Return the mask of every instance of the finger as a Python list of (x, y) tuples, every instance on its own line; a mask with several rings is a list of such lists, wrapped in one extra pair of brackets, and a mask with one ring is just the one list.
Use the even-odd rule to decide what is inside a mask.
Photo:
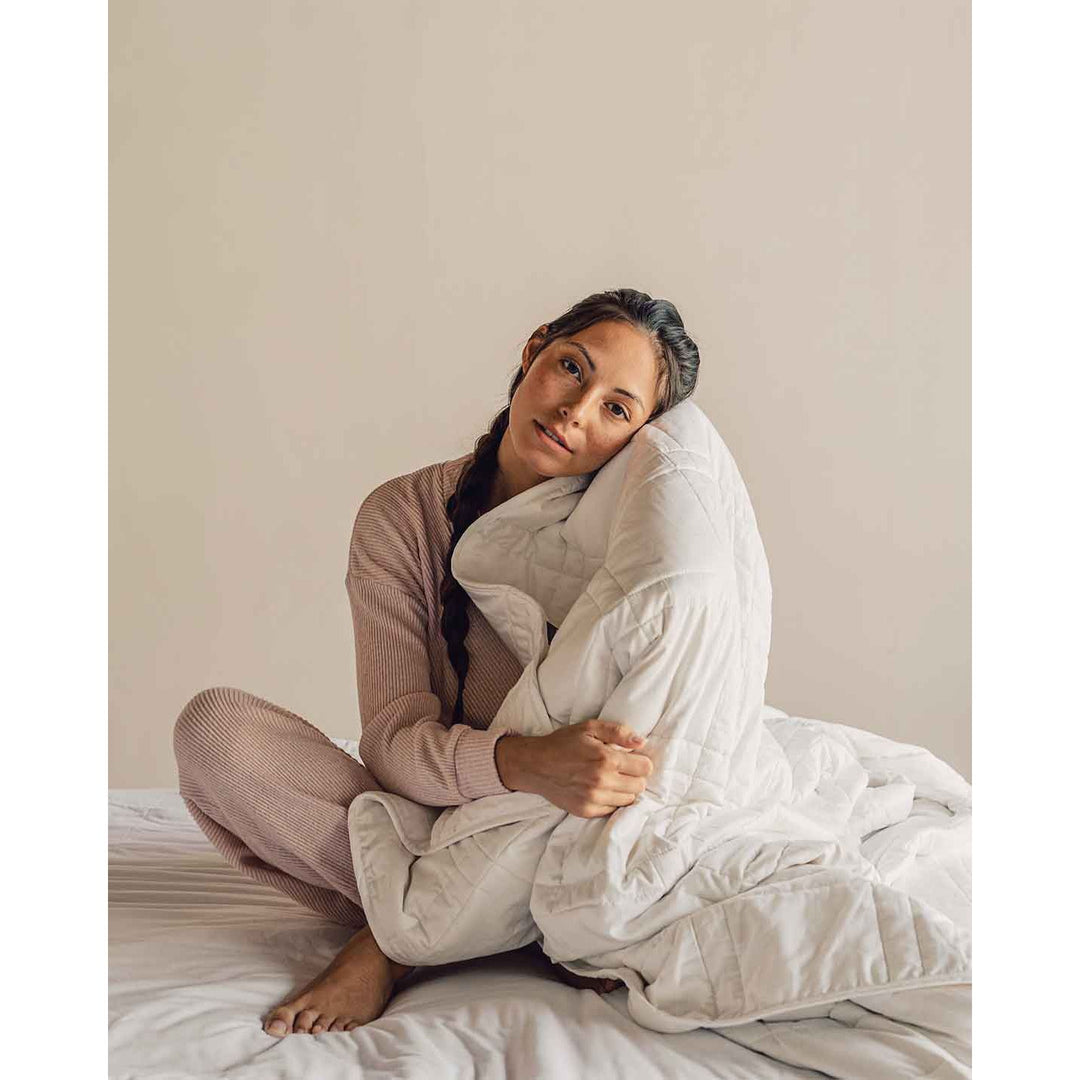
[(590, 793), (589, 800), (591, 804), (603, 806), (609, 810), (614, 809), (634, 803), (640, 793), (636, 791), (627, 792), (606, 787)]
[(625, 775), (639, 777), (650, 777), (654, 770), (654, 764), (651, 758), (642, 753), (634, 752), (622, 753), (617, 763), (618, 771)]
[(597, 719), (590, 722), (591, 733), (605, 742), (629, 748), (638, 748), (644, 744), (644, 740), (633, 728), (628, 725), (606, 720)]
[(604, 777), (600, 783), (599, 788), (605, 794), (609, 793), (628, 794), (635, 797), (645, 790), (647, 783), (646, 778), (622, 773), (614, 773)]

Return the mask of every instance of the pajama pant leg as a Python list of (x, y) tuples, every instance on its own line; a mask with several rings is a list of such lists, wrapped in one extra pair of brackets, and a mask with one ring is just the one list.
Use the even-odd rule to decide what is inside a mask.
[(380, 788), (368, 770), (302, 717), (251, 693), (228, 686), (201, 690), (183, 708), (174, 726), (173, 741), (179, 776), (179, 791), (194, 820), (230, 865), (331, 920), (359, 928), (366, 925), (352, 862), (347, 821), (349, 804), (361, 792)]

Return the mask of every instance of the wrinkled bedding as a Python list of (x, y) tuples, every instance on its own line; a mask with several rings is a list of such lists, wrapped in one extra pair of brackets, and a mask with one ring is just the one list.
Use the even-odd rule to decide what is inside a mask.
[[(593, 475), (552, 478), (497, 506), (472, 524), (455, 548), (452, 571), (525, 668), (491, 725), (536, 736), (595, 716), (627, 723), (646, 736), (655, 771), (637, 802), (601, 819), (580, 819), (527, 792), (491, 796), (440, 812), (387, 792), (365, 792), (349, 808), (350, 837), (359, 890), (375, 936), (386, 953), (405, 964), (445, 963), (505, 951), (538, 939), (549, 957), (579, 974), (615, 976), (626, 982), (630, 1015), (643, 1026), (672, 1034), (710, 1026), (747, 1045), (786, 1021), (800, 1034), (786, 1041), (792, 1066), (845, 1068), (812, 1034), (816, 1022), (840, 1008), (863, 1009), (899, 1031), (918, 1075), (967, 1075), (970, 1062), (970, 785), (924, 748), (896, 743), (858, 728), (783, 714), (763, 705), (771, 627), (771, 588), (766, 557), (746, 488), (730, 453), (710, 420), (687, 400), (638, 431), (628, 445)], [(559, 627), (549, 644), (545, 623)]]
[[(266, 1009), (315, 976), (339, 951), (353, 931), (325, 919), (228, 865), (193, 821), (176, 790), (112, 789), (109, 793), (109, 924), (108, 1076), (114, 1080), (393, 1080), (565, 1080), (569, 1078), (678, 1077), (682, 1080), (797, 1080), (821, 1075), (782, 1064), (765, 1049), (751, 1050), (706, 1029), (674, 1036), (645, 1033), (628, 1015), (625, 989), (602, 995), (564, 985), (544, 958), (518, 951), (415, 972), (404, 980), (381, 1017), (352, 1031), (274, 1038), (261, 1029)], [(827, 1022), (839, 1032), (852, 1029), (851, 1016)], [(356, 740), (333, 740), (356, 758)], [(85, 1075), (103, 1075), (94, 1062)]]

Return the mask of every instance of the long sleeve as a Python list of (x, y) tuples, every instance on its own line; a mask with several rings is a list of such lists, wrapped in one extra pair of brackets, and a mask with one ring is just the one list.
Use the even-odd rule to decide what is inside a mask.
[(422, 555), (431, 563), (431, 523), (423, 520), (423, 507), (404, 478), (396, 478), (379, 486), (363, 501), (354, 526), (345, 581), (351, 607), (355, 642), (358, 701), (362, 723), (359, 751), (365, 765), (384, 789), (429, 806), (453, 806), (488, 795), (508, 793), (495, 764), (495, 743), (506, 731), (492, 732), (449, 720), (451, 715), (432, 686), (432, 629), (428, 624), (438, 606), (431, 566), (424, 573)]
[(494, 757), (495, 743), (506, 731), (477, 730), (466, 724), (445, 724), (441, 701), (431, 689), (431, 673), (425, 643), (424, 605), (408, 593), (348, 574), (345, 580), (353, 614), (359, 705), (363, 724), (358, 750), (365, 765), (385, 789), (429, 806), (457, 805), (483, 796), (508, 792), (499, 777)]

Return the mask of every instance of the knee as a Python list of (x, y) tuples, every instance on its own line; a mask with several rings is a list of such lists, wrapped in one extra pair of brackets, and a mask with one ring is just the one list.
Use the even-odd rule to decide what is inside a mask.
[(244, 754), (243, 746), (251, 723), (252, 717), (245, 692), (231, 687), (212, 687), (198, 692), (188, 701), (180, 712), (173, 728), (173, 746), (176, 759), (180, 764), (193, 757), (203, 763), (210, 759), (227, 759)]

